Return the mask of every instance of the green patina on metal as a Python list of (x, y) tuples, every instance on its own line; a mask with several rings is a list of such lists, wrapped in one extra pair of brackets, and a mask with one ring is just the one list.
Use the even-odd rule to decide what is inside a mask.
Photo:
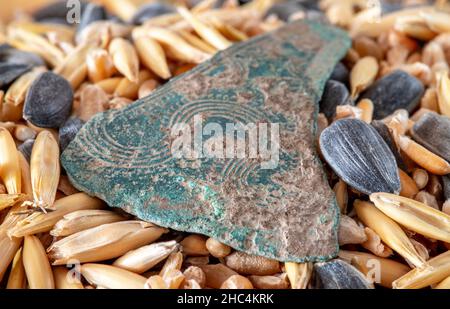
[[(172, 80), (149, 96), (119, 111), (110, 111), (96, 116), (87, 123), (62, 155), (62, 164), (76, 187), (140, 218), (172, 229), (209, 235), (239, 250), (284, 261), (322, 261), (334, 257), (338, 251), (337, 234), (339, 212), (334, 195), (328, 184), (315, 148), (315, 136), (318, 105), (325, 83), (335, 65), (345, 54), (350, 45), (350, 39), (343, 31), (327, 25), (312, 22), (296, 21), (276, 31), (233, 46), (192, 70)], [(180, 123), (193, 124), (196, 115), (202, 115), (202, 126), (215, 123), (224, 128), (230, 123), (279, 125), (279, 162), (273, 168), (262, 169), (262, 158), (175, 158), (171, 149), (175, 137), (170, 133), (173, 126)], [(217, 137), (202, 134), (204, 142)]]

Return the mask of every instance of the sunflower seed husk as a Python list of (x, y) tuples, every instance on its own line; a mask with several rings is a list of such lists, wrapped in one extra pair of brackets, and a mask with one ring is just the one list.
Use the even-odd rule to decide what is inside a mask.
[(0, 128), (0, 178), (5, 186), (7, 190), (8, 194), (21, 194), (21, 174), (18, 155), (15, 144), (14, 140), (9, 131), (1, 127)]
[(30, 70), (32, 68), (28, 65), (24, 64), (4, 63), (0, 63), (0, 89), (3, 89), (7, 87), (18, 78)]
[(19, 237), (50, 231), (58, 221), (62, 219), (67, 214), (77, 210), (100, 209), (104, 207), (103, 201), (91, 197), (84, 193), (79, 193), (57, 200), (53, 205), (56, 210), (46, 213), (35, 213), (20, 221), (12, 228), (8, 232), (9, 236)]
[(116, 38), (111, 41), (109, 48), (109, 52), (113, 60), (113, 62), (117, 70), (125, 76), (129, 80), (132, 82), (138, 82), (139, 68), (139, 59), (136, 51), (133, 45), (128, 41), (124, 39), (120, 38)]
[(381, 119), (391, 114), (396, 110), (401, 109), (405, 109), (409, 112), (411, 112), (417, 107), (424, 92), (424, 86), (418, 79), (403, 71), (397, 70), (378, 80), (364, 92), (361, 94), (361, 98), (368, 98), (374, 103), (374, 119)]
[(59, 140), (61, 152), (63, 152), (68, 145), (75, 137), (84, 124), (84, 121), (77, 117), (72, 117), (65, 121), (64, 124), (60, 127), (59, 132)]
[(367, 56), (358, 60), (353, 68), (350, 73), (350, 78), (351, 94), (352, 98), (356, 98), (359, 94), (371, 85), (374, 81), (378, 73), (379, 67), (377, 60), (373, 57)]
[[(450, 164), (442, 158), (412, 140), (406, 136), (399, 136), (399, 145), (401, 149), (409, 158), (422, 167), (433, 174), (438, 175), (445, 175), (450, 173)], [(384, 192), (381, 189), (380, 192)]]
[(350, 74), (349, 71), (345, 65), (341, 62), (339, 62), (335, 67), (330, 77), (330, 80), (333, 80), (338, 81), (346, 85), (349, 83), (349, 78)]
[(38, 55), (34, 53), (23, 51), (15, 48), (7, 44), (2, 44), (0, 47), (0, 62), (5, 62), (13, 64), (20, 64), (24, 65), (40, 67), (44, 67), (45, 63), (42, 58)]
[(336, 111), (336, 107), (342, 105), (354, 105), (354, 103), (350, 96), (349, 92), (346, 86), (340, 82), (333, 80), (329, 80), (326, 84), (322, 97), (319, 103), (320, 112), (325, 114), (328, 119), (332, 119), (335, 115)]
[(343, 214), (340, 218), (340, 222), (339, 231), (338, 235), (339, 245), (352, 244), (360, 244), (366, 241), (367, 237), (364, 231), (364, 228), (357, 224), (357, 222), (350, 217)]
[(26, 276), (24, 267), (23, 262), (23, 248), (20, 248), (14, 257), (12, 264), (11, 269), (6, 287), (8, 289), (25, 289), (26, 287)]
[(50, 232), (50, 235), (57, 237), (66, 236), (95, 227), (105, 224), (126, 220), (124, 219), (126, 218), (114, 212), (106, 210), (78, 210), (65, 215), (62, 219), (58, 221)]
[(154, 241), (167, 231), (166, 229), (147, 223), (140, 221), (125, 221), (106, 224), (76, 233), (62, 239), (52, 244), (48, 249), (49, 257), (54, 260), (53, 265), (62, 265), (71, 259), (76, 259), (82, 262), (93, 262), (107, 260), (123, 255), (129, 251), (150, 243)]
[(157, 41), (145, 36), (142, 36), (135, 39), (134, 42), (137, 51), (143, 64), (149, 69), (160, 77), (164, 79), (169, 79), (171, 76), (171, 74), (164, 51), (163, 49)]
[(84, 289), (83, 285), (77, 277), (77, 272), (76, 274), (75, 269), (71, 271), (68, 269), (62, 266), (58, 267), (53, 267), (53, 273), (55, 284), (55, 288), (58, 289)]
[(400, 263), (389, 259), (383, 258), (367, 253), (353, 251), (339, 250), (339, 257), (349, 263), (356, 267), (359, 271), (363, 273), (367, 279), (371, 279), (372, 282), (387, 288), (392, 288), (392, 282), (409, 272), (410, 268), (406, 265)]
[(440, 282), (450, 275), (450, 250), (439, 255), (434, 257), (427, 261), (427, 262), (430, 267), (422, 268), (416, 268), (412, 270), (403, 276), (393, 282), (393, 288), (400, 289), (418, 289), (426, 287), (430, 285), (435, 284)]
[(18, 151), (24, 156), (27, 162), (29, 162), (30, 161), (32, 149), (34, 145), (35, 139), (29, 139), (25, 141), (22, 144), (17, 147)]
[(139, 25), (152, 18), (163, 15), (176, 12), (175, 11), (175, 9), (171, 6), (165, 3), (155, 2), (157, 3), (151, 3), (141, 6), (131, 19), (130, 22), (136, 25)]
[(25, 195), (23, 194), (0, 194), (0, 210), (2, 210), (4, 209), (12, 206), (18, 202), (24, 199)]
[(46, 128), (57, 128), (61, 126), (69, 116), (71, 111), (73, 99), (73, 92), (71, 86), (65, 78), (51, 72), (44, 72), (31, 84), (26, 97), (23, 115), (24, 119), (39, 127)]
[(402, 169), (406, 169), (406, 166), (401, 155), (394, 139), (388, 127), (383, 121), (379, 120), (374, 120), (371, 124), (376, 130), (378, 133), (383, 139), (390, 149), (394, 156), (398, 166)]
[(370, 196), (371, 201), (374, 202), (375, 206), (392, 219), (409, 229), (425, 236), (435, 239), (441, 240), (446, 242), (450, 242), (450, 216), (434, 208), (414, 200), (392, 194), (384, 193), (375, 193)]
[(391, 248), (410, 262), (417, 267), (423, 267), (426, 265), (426, 261), (419, 255), (410, 240), (400, 226), (382, 212), (376, 208), (376, 207), (373, 203), (356, 200), (354, 203), (354, 207), (359, 218), (364, 224), (377, 233), (382, 240)]
[(133, 251), (127, 253), (118, 259), (112, 265), (118, 267), (140, 274), (147, 271), (165, 259), (173, 252), (178, 248), (176, 241), (169, 241), (167, 242), (155, 243), (150, 245), (139, 248)]
[(323, 131), (320, 137), (320, 148), (325, 159), (342, 180), (359, 191), (368, 194), (375, 192), (393, 192), (398, 193), (400, 190), (400, 181), (396, 162), (394, 156), (389, 148), (374, 128), (360, 120), (356, 119), (342, 119), (335, 122)]
[(324, 263), (317, 263), (314, 265), (315, 277), (315, 287), (319, 289), (373, 289), (373, 285), (365, 278), (363, 274), (350, 264), (340, 260), (334, 260)]
[(438, 114), (433, 112), (429, 112), (422, 116), (414, 125), (411, 131), (411, 134), (414, 140), (434, 153), (449, 161), (450, 161), (450, 118)]
[(81, 266), (81, 273), (86, 280), (91, 284), (102, 287), (110, 289), (143, 289), (147, 279), (144, 277), (126, 270), (116, 267), (108, 265), (100, 264), (85, 264)]
[(42, 244), (39, 239), (35, 236), (26, 236), (24, 240), (23, 253), (23, 262), (27, 278), (28, 283), (31, 289), (54, 289), (54, 280), (52, 271), (44, 248)]
[(78, 32), (82, 30), (87, 26), (92, 23), (96, 21), (103, 20), (107, 19), (107, 14), (103, 6), (92, 3), (88, 3), (85, 7), (81, 15), (81, 18), (79, 23), (77, 29)]

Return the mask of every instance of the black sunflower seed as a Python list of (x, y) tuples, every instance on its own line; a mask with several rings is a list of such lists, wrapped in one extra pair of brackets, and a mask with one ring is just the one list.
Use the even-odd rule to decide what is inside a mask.
[(5, 63), (0, 63), (0, 89), (4, 89), (19, 77), (30, 70), (31, 68), (30, 66), (25, 64)]
[(424, 86), (417, 78), (403, 71), (397, 70), (390, 74), (385, 76), (377, 81), (364, 92), (361, 97), (371, 99), (374, 105), (374, 119), (381, 119), (391, 114), (398, 109), (405, 109), (411, 112), (416, 108), (419, 103), (424, 92)]
[(422, 116), (414, 125), (412, 129), (412, 137), (420, 144), (434, 153), (449, 161), (450, 161), (450, 118), (438, 114), (433, 112), (429, 112)]
[(20, 145), (18, 146), (18, 150), (22, 153), (28, 162), (30, 161), (31, 154), (35, 139), (28, 139)]
[(377, 131), (380, 136), (381, 136), (388, 146), (393, 154), (396, 160), (397, 164), (401, 169), (405, 170), (406, 168), (405, 164), (398, 149), (394, 140), (390, 132), (388, 127), (382, 121), (378, 120), (374, 120), (371, 124)]
[(373, 127), (358, 119), (342, 119), (335, 122), (323, 131), (320, 137), (320, 147), (323, 155), (326, 161), (340, 178), (348, 184), (361, 192), (369, 195), (375, 192), (381, 192), (398, 193), (400, 190), (400, 182), (397, 165), (394, 156), (386, 143)]
[(325, 263), (316, 263), (314, 266), (315, 275), (314, 286), (318, 289), (373, 289), (373, 285), (366, 279), (364, 275), (351, 265), (341, 260), (336, 259)]
[(73, 92), (70, 84), (62, 77), (51, 72), (44, 72), (32, 83), (26, 97), (24, 108), (23, 118), (29, 121), (36, 126), (46, 128), (58, 128), (64, 123), (69, 116), (71, 111), (73, 99)]
[(284, 3), (277, 3), (275, 4), (267, 11), (266, 16), (275, 15), (280, 19), (284, 21), (288, 21), (291, 15), (300, 11), (305, 11), (305, 8), (301, 5), (295, 2), (286, 2)]
[(81, 19), (77, 29), (78, 33), (80, 31), (93, 22), (107, 19), (107, 14), (103, 6), (91, 3), (87, 4), (81, 15)]
[[(41, 8), (33, 13), (33, 18), (37, 21), (45, 20), (51, 18), (57, 18), (65, 20), (67, 24), (68, 22), (67, 16), (74, 7), (74, 1), (64, 0), (62, 1), (57, 1), (49, 4)], [(76, 3), (80, 3), (80, 8), (82, 12), (86, 5), (86, 1), (80, 1)]]
[(349, 80), (349, 71), (345, 65), (341, 62), (339, 62), (335, 67), (330, 77), (331, 81), (332, 80), (338, 81), (346, 85), (348, 84)]
[(325, 116), (329, 119), (333, 118), (335, 114), (336, 110), (336, 106), (341, 105), (355, 105), (351, 99), (350, 94), (346, 86), (342, 83), (338, 81), (332, 80), (327, 81), (320, 103), (319, 101), (320, 112), (325, 114)]
[(60, 128), (59, 133), (59, 137), (61, 152), (65, 151), (64, 150), (67, 146), (75, 137), (84, 124), (84, 123), (81, 119), (74, 117), (70, 117)]
[(2, 44), (0, 47), (0, 62), (3, 62), (13, 64), (20, 64), (32, 66), (45, 66), (44, 60), (39, 56), (33, 53), (22, 51), (15, 48), (7, 44)]
[(443, 193), (446, 200), (450, 199), (450, 177), (449, 175), (446, 175), (442, 176), (443, 189)]
[(175, 12), (175, 9), (171, 6), (167, 4), (156, 2), (157, 3), (153, 3), (142, 6), (135, 14), (131, 19), (131, 23), (138, 25), (143, 23), (149, 19), (162, 15)]

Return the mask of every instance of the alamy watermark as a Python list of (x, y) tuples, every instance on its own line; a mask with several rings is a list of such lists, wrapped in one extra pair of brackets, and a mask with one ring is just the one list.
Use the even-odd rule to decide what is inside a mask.
[(66, 20), (68, 24), (79, 24), (81, 19), (81, 7), (82, 9), (81, 2), (78, 0), (67, 0), (66, 4), (66, 8), (68, 9), (66, 17)]
[(279, 161), (280, 141), (279, 123), (226, 123), (225, 125), (213, 122), (209, 122), (204, 125), (202, 115), (195, 115), (193, 118), (193, 124), (183, 123), (177, 123), (171, 129), (171, 139), (172, 137), (171, 152), (172, 156), (176, 158), (195, 159), (205, 158), (226, 159), (256, 159), (260, 164), (261, 169), (275, 169), (278, 165)]

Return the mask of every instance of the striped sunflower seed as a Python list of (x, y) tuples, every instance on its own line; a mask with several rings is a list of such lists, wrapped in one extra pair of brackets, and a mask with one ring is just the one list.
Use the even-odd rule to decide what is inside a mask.
[(361, 272), (351, 265), (341, 260), (334, 260), (324, 263), (317, 263), (314, 265), (315, 277), (315, 287), (321, 289), (373, 289), (373, 285), (369, 282)]
[(394, 156), (389, 148), (374, 128), (360, 120), (354, 119), (343, 119), (335, 122), (323, 131), (320, 137), (320, 148), (325, 159), (328, 163), (342, 180), (359, 191), (368, 194), (375, 192), (393, 192), (398, 193), (400, 190), (400, 181), (396, 162)]

